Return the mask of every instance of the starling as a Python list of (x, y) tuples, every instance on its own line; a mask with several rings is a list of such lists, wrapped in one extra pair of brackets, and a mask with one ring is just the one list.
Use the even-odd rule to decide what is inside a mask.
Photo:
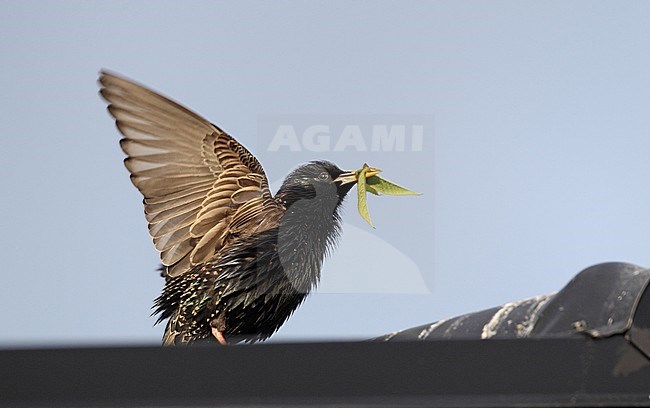
[(131, 181), (144, 197), (145, 215), (155, 248), (159, 251), (165, 285), (161, 295), (154, 301), (154, 313), (159, 315), (158, 323), (168, 319), (163, 339), (163, 345), (174, 345), (205, 341), (227, 343), (263, 341), (278, 330), (319, 281), (323, 259), (335, 244), (340, 232), (340, 207), (347, 193), (357, 182), (357, 173), (344, 171), (328, 161), (314, 161), (299, 167), (288, 175), (274, 197), (270, 191), (267, 178), (259, 161), (235, 139), (197, 114), (149, 89), (112, 73), (102, 72), (99, 79), (101, 96), (108, 102), (108, 111), (115, 119), (117, 128), (124, 137), (119, 144), (128, 157), (123, 161), (131, 174)]

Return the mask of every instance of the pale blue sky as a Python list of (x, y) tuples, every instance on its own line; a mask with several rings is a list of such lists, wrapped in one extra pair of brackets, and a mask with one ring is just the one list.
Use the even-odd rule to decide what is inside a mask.
[[(1, 227), (0, 344), (158, 343), (164, 327), (154, 327), (149, 308), (164, 283), (155, 270), (159, 261), (147, 232), (139, 194), (130, 183), (118, 142), (119, 136), (97, 95), (96, 77), (101, 68), (110, 68), (161, 91), (220, 125), (255, 153), (276, 185), (292, 167), (311, 159), (329, 159), (349, 169), (366, 162), (384, 169), (386, 177), (425, 194), (416, 198), (370, 197), (369, 205), (377, 230), (370, 230), (356, 212), (356, 198), (347, 201), (343, 241), (325, 267), (322, 290), (309, 298), (273, 340), (361, 339), (559, 289), (583, 268), (612, 259), (650, 266), (650, 159), (650, 2), (545, 1), (347, 2), (284, 2), (6, 1), (0, 2), (0, 121)], [(334, 141), (341, 135), (337, 126), (381, 124), (382, 117), (412, 125), (413, 114), (433, 119), (432, 132), (426, 135), (420, 151), (389, 152), (325, 151), (276, 152), (268, 149), (275, 124), (330, 125)]]

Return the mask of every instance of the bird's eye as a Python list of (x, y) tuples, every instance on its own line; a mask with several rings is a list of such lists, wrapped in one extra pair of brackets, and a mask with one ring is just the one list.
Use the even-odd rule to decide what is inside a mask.
[(329, 179), (330, 177), (328, 173), (326, 172), (321, 172), (318, 177), (319, 180), (324, 181)]

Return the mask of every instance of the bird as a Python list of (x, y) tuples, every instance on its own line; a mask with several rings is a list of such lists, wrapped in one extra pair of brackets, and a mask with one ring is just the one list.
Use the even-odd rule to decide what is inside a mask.
[[(120, 142), (132, 183), (142, 193), (146, 222), (155, 247), (160, 254), (161, 272), (165, 282), (161, 295), (155, 299), (152, 315), (158, 315), (157, 324), (167, 320), (162, 343), (167, 346), (208, 342), (223, 345), (243, 342), (250, 343), (266, 340), (280, 328), (318, 284), (324, 259), (333, 249), (341, 233), (341, 207), (347, 194), (358, 181), (358, 172), (343, 170), (329, 161), (317, 160), (299, 166), (287, 175), (275, 196), (271, 193), (267, 177), (260, 162), (239, 142), (216, 125), (176, 102), (119, 74), (104, 70), (99, 75), (100, 96), (107, 102), (107, 109), (123, 137)], [(377, 174), (380, 170), (372, 167), (366, 174)]]

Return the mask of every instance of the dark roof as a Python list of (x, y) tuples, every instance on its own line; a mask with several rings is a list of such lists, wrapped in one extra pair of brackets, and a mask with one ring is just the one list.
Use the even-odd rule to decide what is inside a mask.
[(604, 263), (587, 268), (578, 274), (559, 292), (541, 295), (505, 304), (501, 306), (444, 320), (389, 334), (376, 339), (386, 341), (460, 339), (540, 338), (575, 337), (587, 336), (597, 338), (622, 335), (650, 358), (650, 330), (650, 311), (650, 270), (628, 263)]
[(583, 271), (557, 294), (538, 297), (385, 336), (386, 341), (308, 344), (269, 344), (222, 347), (146, 347), (9, 350), (0, 351), (0, 406), (139, 406), (362, 406), (366, 407), (483, 406), (650, 406), (650, 297), (648, 270), (627, 264), (602, 264)]

